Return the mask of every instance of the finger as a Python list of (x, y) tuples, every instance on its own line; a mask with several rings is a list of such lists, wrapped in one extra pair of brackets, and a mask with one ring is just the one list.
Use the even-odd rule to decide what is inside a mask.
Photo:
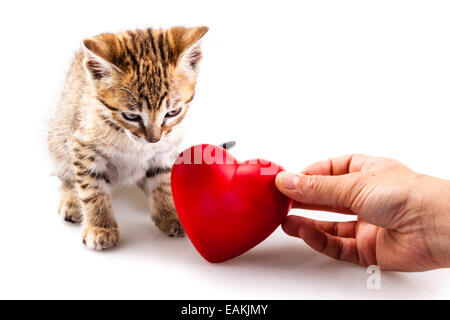
[(320, 230), (334, 236), (341, 237), (350, 238), (354, 238), (356, 233), (357, 221), (340, 222), (320, 221), (299, 216), (289, 215), (285, 220), (282, 225), (283, 230), (289, 235), (294, 236), (298, 236), (298, 231), (300, 227), (304, 225), (312, 227)]
[(302, 174), (311, 175), (341, 175), (354, 172), (359, 172), (367, 161), (373, 157), (360, 154), (351, 154), (349, 155), (343, 156), (322, 161), (313, 164), (305, 168), (302, 172)]
[(325, 206), (336, 208), (345, 208), (350, 209), (354, 198), (360, 193), (363, 187), (359, 182), (360, 177), (359, 173), (353, 173), (337, 176), (300, 175), (284, 172), (280, 172), (276, 177), (276, 186), (285, 195), (298, 202), (305, 204)]
[(331, 235), (309, 224), (302, 224), (297, 231), (297, 235), (292, 235), (302, 238), (305, 242), (305, 243), (315, 250), (336, 259), (360, 264), (356, 238), (344, 238)]
[(298, 202), (294, 202), (292, 208), (295, 209), (301, 209), (317, 211), (322, 211), (333, 212), (341, 214), (353, 215), (357, 214), (352, 211), (352, 210), (345, 208), (337, 207), (333, 207), (320, 205), (316, 205), (306, 204)]

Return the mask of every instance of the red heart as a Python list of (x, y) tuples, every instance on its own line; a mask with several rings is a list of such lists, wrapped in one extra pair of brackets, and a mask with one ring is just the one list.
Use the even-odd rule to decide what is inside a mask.
[(252, 160), (240, 163), (224, 149), (213, 145), (198, 145), (185, 150), (179, 156), (172, 169), (171, 186), (176, 209), (181, 222), (189, 238), (198, 251), (207, 261), (215, 263), (227, 260), (242, 254), (266, 239), (284, 220), (292, 205), (292, 201), (277, 190), (274, 180), (277, 173), (283, 170), (279, 165), (263, 160)]

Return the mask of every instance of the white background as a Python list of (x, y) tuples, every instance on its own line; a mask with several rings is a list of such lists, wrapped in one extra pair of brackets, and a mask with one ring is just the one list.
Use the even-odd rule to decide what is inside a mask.
[[(151, 224), (144, 196), (136, 189), (127, 189), (114, 194), (114, 205), (122, 237), (117, 249), (99, 253), (86, 250), (80, 242), (80, 226), (64, 223), (57, 214), (59, 195), (57, 178), (49, 176), (50, 166), (45, 145), (46, 123), (55, 106), (70, 59), (84, 37), (138, 27), (206, 24), (211, 28), (204, 40), (204, 55), (197, 95), (186, 120), (189, 131), (185, 144), (218, 143), (235, 138), (238, 146), (231, 152), (242, 160), (255, 157), (270, 159), (293, 171), (298, 171), (312, 162), (352, 152), (394, 157), (420, 172), (450, 179), (449, 117), (450, 97), (450, 5), (448, 1), (191, 1), (16, 1), (4, 3), (0, 12), (1, 114), (0, 298), (266, 298), (270, 299), (293, 298), (450, 298), (450, 271), (443, 270), (421, 273), (382, 273), (382, 290), (366, 289), (365, 268), (332, 260), (313, 251), (300, 240), (288, 237), (279, 229), (261, 245), (240, 257), (222, 264), (209, 264), (198, 255), (188, 240), (167, 238)], [(308, 213), (320, 219), (334, 218), (331, 214)]]

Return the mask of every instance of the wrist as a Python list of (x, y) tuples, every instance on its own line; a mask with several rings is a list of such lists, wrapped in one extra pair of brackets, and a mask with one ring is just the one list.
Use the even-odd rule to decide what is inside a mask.
[(444, 184), (443, 189), (441, 194), (442, 202), (442, 212), (441, 216), (442, 220), (441, 222), (445, 227), (446, 233), (446, 237), (442, 240), (445, 241), (447, 251), (446, 252), (446, 257), (443, 262), (443, 268), (450, 268), (450, 180), (443, 180)]
[(441, 268), (446, 268), (450, 267), (450, 181), (427, 176), (424, 180), (422, 191), (423, 192), (422, 203), (421, 207), (422, 207), (423, 216), (424, 236), (429, 246), (429, 250), (438, 266)]

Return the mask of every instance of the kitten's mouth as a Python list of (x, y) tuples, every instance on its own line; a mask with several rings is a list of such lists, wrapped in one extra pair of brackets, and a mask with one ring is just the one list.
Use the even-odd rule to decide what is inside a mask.
[(150, 143), (156, 143), (162, 139), (160, 138), (146, 138), (144, 139)]

